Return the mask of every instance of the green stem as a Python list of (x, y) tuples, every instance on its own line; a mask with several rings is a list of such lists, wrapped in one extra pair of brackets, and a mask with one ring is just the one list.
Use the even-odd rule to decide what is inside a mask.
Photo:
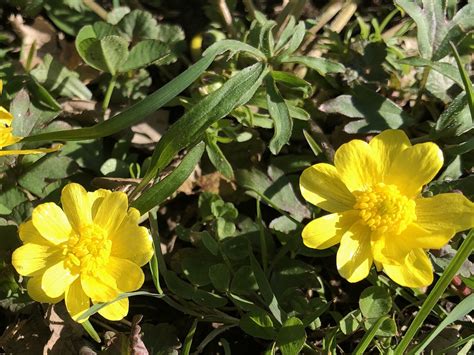
[(427, 298), (401, 341), (395, 350), (394, 355), (401, 355), (405, 353), (405, 351), (425, 320), (440, 298), (463, 263), (471, 253), (474, 247), (474, 229), (472, 229), (458, 250), (455, 256), (451, 261)]
[(265, 273), (267, 269), (268, 260), (267, 253), (267, 248), (265, 236), (265, 233), (261, 216), (260, 199), (256, 199), (257, 218), (259, 230), (259, 234), (261, 247), (262, 265)]
[(104, 99), (103, 103), (102, 108), (104, 112), (106, 111), (109, 105), (110, 101), (117, 79), (117, 74), (113, 75), (112, 76), (108, 86)]

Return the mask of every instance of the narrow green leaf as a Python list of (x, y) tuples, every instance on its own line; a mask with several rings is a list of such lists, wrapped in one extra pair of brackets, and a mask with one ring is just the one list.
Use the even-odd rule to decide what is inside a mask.
[(189, 176), (192, 172), (199, 161), (204, 151), (205, 144), (201, 142), (192, 149), (189, 152), (184, 158), (178, 167), (170, 174), (147, 190), (140, 196), (136, 200), (132, 202), (131, 206), (138, 209), (142, 215), (144, 214), (154, 207), (159, 205), (165, 201), (170, 195), (174, 193)]
[(342, 64), (335, 62), (322, 58), (311, 57), (295, 56), (291, 56), (281, 60), (282, 63), (297, 63), (302, 64), (318, 72), (322, 77), (329, 73), (341, 73), (345, 71), (345, 67)]
[(305, 25), (303, 21), (300, 21), (294, 30), (293, 35), (289, 41), (287, 50), (285, 52), (289, 54), (293, 53), (298, 49), (302, 42), (306, 33)]
[(462, 318), (473, 310), (474, 300), (474, 294), (472, 294), (466, 298), (459, 303), (439, 324), (426, 338), (422, 340), (418, 346), (413, 350), (413, 353), (419, 354), (436, 338), (438, 334), (442, 331), (450, 324), (457, 320)]
[(185, 355), (189, 355), (190, 353), (194, 335), (197, 328), (198, 321), (197, 317), (193, 322), (193, 323), (189, 331), (186, 336), (183, 346), (182, 354)]
[(92, 339), (98, 343), (101, 343), (101, 341), (100, 337), (89, 320), (87, 320), (82, 323), (81, 324), (85, 331), (90, 335)]
[(458, 52), (456, 48), (452, 42), (450, 42), (450, 43), (454, 57), (455, 57), (462, 80), (465, 89), (468, 102), (471, 113), (471, 117), (473, 121), (474, 119), (474, 92), (472, 83), (468, 74), (465, 69)]
[(311, 149), (316, 157), (320, 155), (322, 152), (322, 150), (310, 134), (305, 130), (303, 130), (303, 133), (306, 140)]
[(227, 159), (218, 145), (215, 139), (206, 135), (206, 151), (208, 155), (209, 159), (216, 169), (220, 172), (227, 178), (231, 180), (234, 178), (234, 174), (232, 166)]
[(113, 303), (122, 299), (137, 296), (147, 296), (157, 298), (161, 298), (165, 296), (165, 295), (156, 294), (144, 291), (138, 291), (134, 292), (124, 293), (121, 294), (113, 300), (109, 302), (101, 303), (97, 303), (95, 304), (77, 318), (79, 321), (87, 318), (93, 315), (103, 308)]
[(374, 338), (377, 332), (377, 331), (382, 324), (389, 317), (385, 316), (382, 316), (375, 322), (369, 330), (363, 337), (358, 345), (354, 351), (353, 354), (358, 355), (363, 355), (370, 344)]
[(446, 289), (461, 266), (471, 253), (474, 247), (474, 229), (472, 229), (445, 270), (428, 296), (400, 342), (396, 348), (394, 354), (397, 355), (403, 355), (417, 332), (422, 326), (424, 321), (428, 316)]
[(215, 122), (229, 114), (234, 108), (246, 103), (253, 95), (260, 85), (265, 73), (264, 67), (261, 63), (257, 63), (242, 70), (231, 78), (217, 90), (202, 99), (182, 116), (177, 122), (172, 125), (163, 137), (159, 141), (151, 158), (150, 167), (138, 188), (146, 183), (154, 177), (162, 169), (167, 166), (178, 152), (201, 138), (207, 128)]
[(398, 60), (399, 63), (413, 66), (418, 67), (429, 67), (447, 77), (455, 82), (461, 86), (462, 84), (462, 79), (457, 68), (453, 64), (445, 62), (434, 62), (430, 60), (419, 57), (409, 57)]
[(90, 127), (78, 129), (50, 132), (28, 137), (22, 142), (45, 141), (58, 140), (69, 141), (91, 139), (108, 136), (118, 132), (143, 120), (149, 115), (165, 105), (189, 86), (205, 71), (217, 56), (228, 50), (235, 53), (241, 50), (248, 50), (262, 54), (261, 52), (250, 46), (246, 45), (238, 41), (219, 41), (205, 51), (205, 55), (198, 61), (174, 79), (141, 101), (115, 116), (105, 121)]
[(269, 146), (271, 152), (275, 155), (279, 153), (283, 146), (289, 142), (292, 132), (293, 122), (289, 113), (288, 107), (279, 92), (271, 75), (268, 75), (265, 80), (265, 86), (266, 84), (268, 110), (274, 123), (274, 133)]

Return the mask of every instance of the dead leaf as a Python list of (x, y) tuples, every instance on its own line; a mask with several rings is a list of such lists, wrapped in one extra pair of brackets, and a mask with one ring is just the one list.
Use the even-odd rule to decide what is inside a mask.
[(9, 20), (14, 30), (22, 40), (21, 55), (20, 61), (24, 68), (26, 66), (26, 62), (33, 45), (35, 52), (32, 58), (31, 68), (42, 62), (43, 56), (49, 53), (55, 57), (60, 54), (57, 32), (51, 24), (41, 16), (36, 17), (32, 25), (26, 25), (22, 16), (18, 14), (19, 15), (10, 15)]

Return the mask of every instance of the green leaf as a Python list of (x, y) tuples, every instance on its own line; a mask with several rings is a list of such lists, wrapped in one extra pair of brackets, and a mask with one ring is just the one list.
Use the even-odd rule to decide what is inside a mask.
[(288, 107), (279, 92), (271, 75), (266, 77), (265, 82), (267, 97), (268, 110), (274, 123), (274, 134), (270, 142), (269, 149), (275, 155), (279, 153), (283, 146), (289, 142), (292, 132), (293, 122), (289, 113)]
[(354, 91), (353, 95), (341, 95), (322, 104), (319, 109), (327, 113), (336, 113), (353, 118), (362, 118), (362, 120), (352, 122), (346, 125), (344, 129), (349, 133), (363, 133), (376, 132), (388, 129), (395, 129), (404, 126), (410, 125), (414, 122), (412, 117), (406, 113), (397, 105), (392, 101), (362, 86), (358, 86)]
[(214, 53), (215, 56), (220, 55), (229, 50), (231, 56), (238, 52), (246, 52), (253, 55), (258, 59), (262, 60), (266, 60), (265, 54), (256, 48), (240, 41), (234, 40), (222, 40), (217, 42), (212, 46), (207, 49), (203, 52), (203, 56), (206, 56), (212, 53)]
[(352, 333), (353, 333), (359, 329), (362, 322), (363, 321), (360, 310), (357, 309), (349, 313), (343, 318), (339, 321), (339, 328), (342, 332), (344, 335), (348, 335)]
[(141, 182), (145, 184), (152, 178), (162, 169), (167, 166), (178, 152), (201, 138), (207, 128), (215, 122), (229, 114), (234, 108), (246, 103), (253, 95), (260, 85), (264, 74), (266, 73), (262, 64), (257, 63), (242, 70), (232, 77), (217, 90), (202, 99), (190, 109), (175, 123), (170, 128), (157, 144), (150, 163), (150, 168)]
[(118, 132), (143, 120), (149, 115), (156, 111), (175, 97), (194, 82), (209, 66), (217, 55), (221, 54), (228, 50), (234, 53), (244, 50), (248, 50), (263, 54), (254, 48), (237, 41), (229, 41), (223, 40), (208, 48), (201, 59), (171, 81), (141, 101), (108, 120), (87, 128), (51, 132), (28, 137), (23, 140), (25, 142), (37, 141), (66, 140), (83, 140), (104, 137)]
[(251, 267), (247, 265), (243, 265), (235, 273), (231, 283), (231, 291), (236, 294), (243, 295), (248, 295), (253, 292), (258, 290), (258, 285)]
[(310, 96), (313, 90), (313, 88), (311, 84), (305, 80), (300, 78), (293, 74), (287, 72), (281, 71), (275, 71), (275, 70), (270, 73), (275, 81), (292, 90), (299, 91), (303, 92), (303, 97), (306, 98)]
[(473, 128), (472, 119), (468, 104), (467, 96), (463, 93), (461, 93), (453, 100), (439, 117), (434, 128), (432, 135), (435, 139), (442, 138), (440, 137), (458, 136), (472, 129)]
[(288, 42), (288, 46), (286, 50), (283, 52), (286, 54), (292, 54), (298, 49), (302, 42), (306, 33), (306, 30), (304, 21), (300, 21), (293, 31), (293, 34), (291, 38)]
[(440, 332), (444, 330), (448, 325), (462, 318), (471, 312), (472, 312), (474, 301), (474, 294), (471, 294), (466, 298), (461, 301), (437, 326), (436, 328), (432, 330), (428, 336), (421, 341), (419, 345), (415, 348), (414, 353), (418, 355), (438, 336)]
[(388, 291), (384, 288), (377, 286), (372, 286), (365, 289), (360, 296), (359, 302), (359, 306), (363, 316), (366, 318), (379, 318), (384, 315), (388, 313), (392, 307), (392, 300)]
[[(468, 73), (466, 71), (462, 62), (459, 54), (455, 46), (450, 41), (451, 48), (455, 58), (462, 80), (466, 94), (467, 99), (469, 107), (471, 114), (471, 125), (474, 120), (474, 91), (473, 86)], [(473, 15), (474, 17), (474, 12)]]
[(284, 322), (282, 326), (278, 332), (276, 339), (276, 344), (280, 349), (282, 355), (295, 355), (299, 354), (306, 340), (306, 335), (305, 328), (301, 320), (295, 317), (292, 317)]
[(407, 58), (403, 58), (398, 61), (400, 64), (404, 64), (418, 67), (428, 67), (438, 72), (447, 77), (455, 82), (460, 86), (462, 85), (462, 79), (456, 67), (450, 63), (446, 62), (434, 62), (430, 60), (419, 57), (411, 57)]
[(193, 147), (184, 158), (178, 167), (169, 175), (144, 192), (141, 196), (131, 203), (131, 206), (138, 209), (142, 215), (154, 207), (159, 205), (162, 203), (180, 187), (193, 171), (196, 165), (199, 161), (204, 151), (205, 144), (202, 142)]
[(115, 75), (118, 71), (120, 67), (126, 60), (128, 56), (128, 42), (121, 37), (113, 35), (109, 36), (105, 36), (101, 40), (90, 38), (84, 40), (79, 43), (78, 52), (83, 54), (84, 61), (91, 66), (99, 70)]
[(137, 42), (142, 40), (149, 39), (156, 39), (158, 36), (158, 26), (157, 22), (153, 17), (151, 13), (145, 11), (139, 10), (134, 10), (124, 16), (117, 25), (117, 27), (122, 33), (125, 38), (129, 41)]
[(212, 254), (216, 256), (219, 254), (219, 243), (212, 237), (208, 231), (204, 231), (199, 233), (199, 235), (203, 244), (206, 248)]
[(358, 355), (363, 355), (370, 344), (376, 335), (376, 334), (381, 324), (389, 317), (383, 316), (379, 318), (365, 334), (356, 348), (353, 353), (353, 354)]
[(292, 56), (287, 58), (284, 58), (280, 61), (283, 63), (298, 63), (306, 66), (316, 71), (322, 76), (324, 76), (330, 73), (342, 73), (345, 71), (345, 67), (342, 64), (335, 62), (322, 58), (310, 57), (296, 56)]
[(230, 272), (228, 268), (225, 264), (220, 263), (213, 265), (209, 268), (209, 277), (214, 287), (219, 291), (225, 291), (229, 288), (230, 278)]
[(250, 335), (254, 337), (270, 340), (275, 339), (277, 334), (274, 328), (273, 323), (269, 315), (265, 312), (258, 312), (254, 311), (244, 315), (241, 319), (239, 323), (240, 328), (245, 332)]
[(49, 54), (48, 54), (43, 57), (43, 62), (30, 72), (31, 75), (47, 89), (53, 92), (57, 91), (57, 93), (61, 96), (72, 98), (78, 98), (84, 100), (89, 100), (92, 98), (92, 94), (85, 84), (79, 79), (79, 75), (75, 72), (70, 70), (57, 61)]
[(143, 40), (133, 46), (129, 53), (126, 61), (120, 66), (119, 71), (124, 72), (131, 70), (136, 69), (147, 66), (153, 62), (162, 60), (171, 54), (169, 46), (159, 41), (155, 40)]
[(234, 180), (234, 172), (232, 166), (227, 159), (218, 145), (215, 138), (209, 134), (206, 134), (206, 151), (208, 155), (209, 159), (216, 169), (224, 175), (227, 179)]
[(121, 294), (113, 300), (109, 302), (101, 303), (97, 303), (95, 304), (83, 313), (78, 317), (78, 321), (85, 319), (93, 315), (103, 308), (119, 300), (131, 297), (140, 296), (146, 296), (156, 298), (161, 298), (166, 296), (164, 295), (156, 294), (144, 291), (138, 291), (134, 292), (124, 293)]
[(396, 4), (400, 6), (417, 24), (417, 36), (418, 46), (421, 56), (426, 59), (437, 61), (450, 53), (449, 42), (460, 43), (464, 38), (468, 32), (474, 29), (474, 4), (470, 3), (466, 5), (457, 12), (452, 19), (448, 20), (445, 14), (445, 9), (442, 2), (437, 0), (422, 0), (422, 6), (411, 0), (396, 0)]

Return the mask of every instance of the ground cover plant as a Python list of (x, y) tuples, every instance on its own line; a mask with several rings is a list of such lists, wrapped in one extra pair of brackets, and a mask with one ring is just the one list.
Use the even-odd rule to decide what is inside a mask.
[(473, 346), (474, 267), (470, 259), (474, 245), (474, 160), (472, 63), (474, 43), (474, 2), (450, 0), (328, 0), (215, 0), (211, 1), (111, 0), (5, 0), (0, 11), (0, 261), (0, 351), (9, 354), (340, 354), (344, 353), (421, 354), (468, 354)]

